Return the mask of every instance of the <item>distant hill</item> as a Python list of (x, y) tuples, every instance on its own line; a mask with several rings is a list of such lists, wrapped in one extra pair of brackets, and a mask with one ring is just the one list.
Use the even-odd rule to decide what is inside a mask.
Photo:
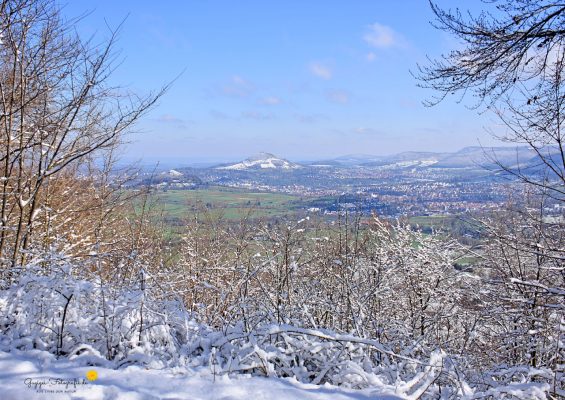
[(464, 167), (481, 166), (485, 167), (494, 166), (497, 161), (504, 165), (514, 167), (518, 165), (527, 166), (536, 155), (534, 151), (528, 147), (490, 147), (484, 148), (477, 146), (464, 148), (454, 153), (448, 153), (438, 162), (438, 166), (447, 167)]
[(411, 151), (383, 157), (366, 155), (345, 156), (336, 158), (330, 161), (344, 166), (385, 167), (392, 168), (396, 167), (401, 168), (425, 167), (452, 168), (489, 167), (494, 166), (497, 161), (506, 166), (513, 167), (518, 165), (527, 166), (533, 162), (536, 156), (535, 152), (531, 149), (525, 146), (519, 147), (486, 147), (473, 146), (466, 147), (456, 152), (423, 152)]
[[(309, 161), (298, 164), (272, 154), (263, 152), (236, 163), (228, 163), (215, 166), (211, 169), (230, 171), (245, 171), (249, 172), (258, 171), (290, 171), (314, 168), (354, 168), (358, 167), (369, 168), (402, 169), (425, 168), (478, 169), (497, 170), (497, 163), (512, 169), (528, 170), (530, 172), (540, 169), (539, 160), (534, 150), (526, 146), (512, 147), (491, 147), (469, 146), (455, 152), (430, 152), (408, 151), (386, 156), (381, 156), (366, 154), (351, 154), (329, 159)], [(549, 158), (560, 159), (554, 154), (556, 149), (546, 148), (543, 153)]]
[(375, 162), (379, 162), (385, 159), (387, 156), (379, 156), (364, 154), (350, 154), (348, 155), (342, 156), (335, 158), (331, 160), (327, 160), (328, 163), (334, 163), (344, 165), (358, 165)]
[(202, 180), (195, 175), (172, 169), (171, 170), (165, 171), (158, 174), (146, 174), (144, 178), (139, 183), (142, 185), (151, 186), (174, 187), (180, 187), (185, 188), (192, 187), (196, 187), (202, 184)]
[(270, 153), (262, 152), (255, 156), (246, 159), (238, 163), (218, 166), (214, 169), (227, 170), (293, 170), (302, 168), (302, 166), (300, 165), (278, 157)]

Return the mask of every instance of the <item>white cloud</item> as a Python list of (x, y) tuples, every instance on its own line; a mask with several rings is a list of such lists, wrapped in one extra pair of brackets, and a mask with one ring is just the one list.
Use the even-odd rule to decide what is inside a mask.
[(365, 127), (357, 127), (359, 128), (355, 128), (354, 131), (355, 133), (364, 135), (365, 134), (378, 134), (381, 132), (373, 128)]
[(336, 103), (344, 104), (349, 102), (350, 98), (350, 93), (344, 90), (330, 90), (326, 92), (326, 98), (330, 101)]
[(374, 23), (368, 27), (368, 31), (363, 37), (366, 43), (375, 48), (389, 48), (394, 47), (399, 45), (401, 41), (400, 37), (394, 30), (387, 26), (379, 23)]
[(156, 121), (160, 123), (166, 124), (173, 125), (179, 128), (184, 128), (188, 125), (189, 121), (184, 120), (175, 116), (171, 114), (163, 114), (157, 118)]
[(269, 97), (265, 97), (260, 100), (260, 104), (265, 105), (277, 105), (282, 103), (282, 100), (279, 98), (275, 96), (267, 96)]
[(330, 119), (325, 115), (323, 114), (295, 114), (295, 118), (300, 122), (306, 124), (310, 124), (319, 122)]
[(221, 87), (221, 91), (224, 95), (228, 96), (237, 97), (246, 97), (255, 91), (255, 86), (249, 81), (245, 79), (238, 75), (234, 75), (229, 82), (225, 84)]
[(210, 113), (211, 116), (216, 120), (228, 120), (232, 119), (232, 117), (224, 112), (222, 111), (215, 110), (211, 110)]
[(333, 74), (331, 69), (328, 67), (320, 63), (315, 62), (310, 64), (309, 69), (312, 74), (320, 78), (328, 80), (332, 78)]
[(171, 114), (164, 114), (160, 116), (156, 119), (160, 122), (171, 123), (179, 123), (184, 122), (183, 120)]
[(245, 112), (241, 113), (242, 118), (255, 120), (260, 121), (269, 120), (274, 118), (272, 114), (268, 113), (264, 113), (256, 111), (249, 111)]

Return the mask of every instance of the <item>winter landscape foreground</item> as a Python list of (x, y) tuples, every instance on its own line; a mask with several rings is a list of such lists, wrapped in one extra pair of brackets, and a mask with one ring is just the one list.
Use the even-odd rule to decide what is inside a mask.
[[(549, 391), (561, 393), (559, 376), (549, 368), (498, 364), (489, 368), (476, 364), (499, 355), (477, 354), (471, 357), (445, 353), (429, 343), (437, 333), (424, 331), (419, 340), (404, 342), (404, 334), (383, 341), (316, 327), (301, 327), (309, 318), (315, 326), (314, 317), (307, 310), (320, 302), (322, 298), (299, 300), (296, 309), (281, 303), (282, 321), (269, 314), (269, 304), (260, 305), (253, 312), (252, 298), (239, 305), (251, 313), (217, 330), (199, 321), (203, 316), (185, 309), (180, 299), (162, 278), (143, 268), (125, 284), (126, 276), (114, 281), (103, 282), (88, 271), (94, 267), (86, 262), (75, 266), (64, 256), (54, 253), (49, 256), (32, 260), (14, 283), (0, 292), (1, 319), (0, 358), (2, 389), (9, 398), (129, 398), (135, 399), (186, 398), (238, 399), (243, 398), (379, 398), (416, 399), (423, 398), (460, 399), (497, 398), (546, 399)], [(439, 249), (446, 244), (424, 235), (417, 236), (407, 228), (397, 227), (393, 239), (400, 246), (392, 250), (387, 243), (388, 228), (381, 226), (381, 252), (376, 254), (387, 266), (397, 262), (396, 270), (384, 278), (392, 307), (379, 323), (409, 332), (407, 305), (395, 297), (394, 287), (406, 279), (400, 266), (412, 259), (437, 257), (436, 262), (453, 255), (453, 249)], [(449, 262), (440, 270), (429, 271), (431, 265), (424, 263), (432, 282), (420, 281), (421, 289), (434, 281), (438, 290), (427, 293), (430, 314), (420, 314), (413, 323), (423, 319), (440, 331), (440, 337), (449, 338), (449, 333), (434, 318), (441, 314), (455, 322), (460, 317), (457, 304), (462, 292), (444, 290), (440, 277), (452, 269)], [(42, 390), (61, 390), (57, 379), (81, 381), (76, 393), (38, 392), (37, 382), (45, 382)], [(466, 336), (464, 327), (478, 322), (461, 320), (453, 332), (466, 338), (470, 347), (483, 346), (482, 338)], [(478, 277), (464, 273), (445, 278), (447, 284), (465, 287), (478, 281)], [(303, 291), (311, 294), (318, 281), (299, 275), (307, 270), (296, 273), (296, 284), (302, 281)], [(366, 307), (359, 309), (358, 328), (379, 318), (361, 319), (372, 311)], [(373, 273), (375, 266), (360, 264), (358, 273)], [(456, 353), (458, 346), (444, 342), (445, 349)], [(415, 249), (408, 245), (417, 239), (423, 248)], [(552, 347), (539, 349), (552, 357)], [(352, 278), (351, 285), (362, 286), (363, 282)], [(209, 282), (200, 290), (215, 290)], [(496, 326), (498, 321), (490, 321), (482, 326)], [(362, 306), (356, 299), (355, 293), (351, 300)], [(406, 317), (397, 314), (407, 312)]]
[[(139, 400), (246, 400), (250, 398), (261, 400), (292, 400), (296, 399), (315, 400), (348, 400), (379, 399), (384, 400), (419, 399), (432, 382), (428, 377), (424, 389), (401, 382), (396, 385), (387, 385), (377, 380), (373, 381), (374, 385), (367, 389), (355, 390), (327, 384), (320, 385), (301, 383), (295, 378), (255, 377), (248, 375), (236, 375), (216, 374), (208, 367), (197, 367), (151, 368), (134, 365), (118, 369), (97, 366), (93, 367), (90, 362), (72, 358), (59, 360), (51, 353), (37, 350), (27, 351), (12, 350), (11, 352), (0, 352), (0, 380), (2, 387), (2, 399), (9, 400), (31, 399)], [(468, 397), (459, 393), (458, 398), (472, 399), (476, 398), (512, 396), (530, 399), (546, 399), (545, 393), (548, 389), (547, 385), (517, 383), (474, 396), (472, 390), (468, 388)], [(95, 379), (88, 379), (93, 370), (97, 373)]]
[[(363, 390), (350, 390), (326, 384), (322, 385), (304, 384), (292, 378), (265, 378), (246, 376), (216, 376), (207, 368), (192, 368), (149, 369), (136, 366), (131, 366), (120, 370), (98, 367), (79, 366), (74, 362), (65, 360), (57, 361), (51, 354), (43, 352), (22, 352), (0, 352), (0, 380), (2, 384), (2, 399), (7, 400), (33, 399), (136, 400), (244, 400), (252, 399), (263, 400), (293, 400), (297, 399), (312, 400), (363, 400), (367, 399), (384, 400), (417, 399), (419, 396), (402, 394), (402, 388), (382, 385)], [(516, 393), (518, 396), (527, 394), (530, 399), (544, 398), (542, 388), (533, 385), (529, 388), (518, 385), (503, 392), (492, 391), (491, 395)], [(93, 381), (86, 380), (87, 373), (93, 370), (97, 372), (97, 379)]]
[[(292, 400), (296, 399), (315, 400), (329, 399), (344, 400), (385, 399), (405, 399), (403, 395), (398, 395), (386, 388), (376, 388), (364, 390), (348, 390), (329, 385), (302, 384), (291, 378), (284, 379), (243, 376), (229, 377), (224, 375), (216, 376), (207, 368), (186, 369), (180, 368), (153, 370), (137, 366), (132, 366), (119, 370), (96, 367), (98, 378), (85, 384), (74, 384), (78, 381), (83, 382), (87, 373), (94, 367), (80, 366), (71, 361), (57, 361), (48, 352), (17, 352), (0, 352), (0, 382), (2, 382), (2, 399), (7, 400), (33, 399), (136, 400), (155, 400), (159, 399), (178, 400)], [(40, 386), (39, 382), (47, 382)]]

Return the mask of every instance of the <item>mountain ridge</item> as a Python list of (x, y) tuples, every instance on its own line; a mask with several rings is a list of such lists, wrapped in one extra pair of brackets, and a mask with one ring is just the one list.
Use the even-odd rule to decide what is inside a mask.
[(491, 165), (497, 160), (506, 165), (528, 164), (536, 155), (532, 149), (526, 146), (508, 147), (492, 147), (468, 146), (454, 152), (407, 151), (385, 156), (377, 156), (363, 155), (357, 158), (354, 156), (341, 156), (329, 161), (341, 163), (346, 166), (357, 166), (372, 167), (385, 166), (414, 167), (418, 166), (425, 167), (434, 167), (455, 168), (474, 167), (487, 165)]
[[(498, 163), (511, 167), (527, 167), (535, 162), (537, 156), (534, 150), (526, 146), (494, 147), (468, 146), (454, 152), (412, 151), (407, 151), (385, 156), (366, 154), (352, 154), (331, 158), (298, 162), (294, 162), (267, 152), (261, 152), (238, 162), (224, 163), (211, 167), (211, 169), (233, 171), (267, 171), (272, 170), (291, 171), (306, 168), (318, 168), (323, 167), (336, 168), (351, 167), (384, 168), (472, 168), (493, 167)], [(555, 152), (549, 148), (545, 151), (549, 154)]]

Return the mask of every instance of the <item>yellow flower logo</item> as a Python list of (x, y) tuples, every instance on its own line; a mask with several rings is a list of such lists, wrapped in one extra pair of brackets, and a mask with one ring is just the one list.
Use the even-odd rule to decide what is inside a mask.
[(93, 370), (90, 370), (86, 372), (86, 378), (90, 381), (95, 381), (98, 379), (98, 375), (97, 371)]

